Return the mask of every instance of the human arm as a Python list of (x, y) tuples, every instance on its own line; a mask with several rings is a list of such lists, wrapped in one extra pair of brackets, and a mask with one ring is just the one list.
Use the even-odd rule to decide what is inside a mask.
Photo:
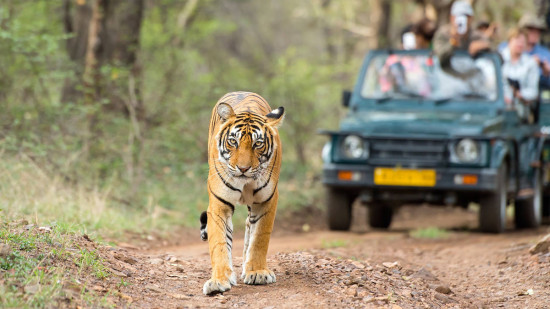
[(538, 67), (540, 67), (540, 75), (539, 84), (541, 88), (543, 88), (550, 89), (550, 53), (548, 53), (547, 57), (541, 57), (538, 55), (533, 55), (533, 59), (537, 62)]
[(473, 31), (470, 37), (470, 42), (468, 46), (468, 50), (469, 54), (473, 57), (477, 56), (478, 54), (482, 52), (491, 50), (491, 42), (490, 38), (486, 36), (483, 32), (477, 31)]
[(525, 104), (529, 104), (537, 99), (538, 95), (539, 83), (539, 77), (540, 79), (539, 70), (537, 64), (534, 60), (528, 62), (529, 67), (524, 77), (523, 77), (521, 81), (521, 89), (516, 89), (514, 92), (514, 96), (518, 98), (521, 102)]
[(490, 50), (491, 46), (489, 41), (485, 39), (478, 39), (473, 41), (469, 44), (468, 49), (469, 54), (473, 57), (484, 51)]
[(439, 29), (436, 32), (433, 39), (433, 46), (434, 54), (438, 57), (440, 62), (443, 69), (450, 67), (450, 59), (454, 51), (458, 46), (458, 40), (451, 37), (451, 28), (444, 26)]

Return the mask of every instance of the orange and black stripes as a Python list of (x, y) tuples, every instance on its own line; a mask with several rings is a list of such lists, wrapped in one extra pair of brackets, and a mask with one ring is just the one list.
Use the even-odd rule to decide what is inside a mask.
[(233, 92), (223, 96), (214, 107), (210, 121), (208, 147), (209, 176), (207, 182), (207, 189), (209, 196), (209, 209), (200, 216), (201, 238), (208, 241), (212, 267), (212, 277), (203, 285), (203, 293), (210, 294), (226, 291), (237, 283), (231, 259), (233, 239), (232, 218), (236, 203), (247, 204), (249, 213), (246, 227), (242, 277), (245, 284), (264, 284), (276, 282), (275, 274), (267, 268), (266, 256), (271, 232), (273, 227), (279, 194), (277, 187), (282, 158), (282, 150), (277, 129), (282, 123), (285, 110), (281, 107), (272, 111), (266, 100), (254, 93), (246, 92)]
[[(273, 171), (276, 166), (274, 163), (271, 167), (269, 174), (269, 176), (265, 183), (261, 185), (255, 189), (254, 188), (253, 195), (255, 195), (260, 191), (263, 189), (271, 182), (272, 176)], [(274, 162), (276, 159), (277, 153), (275, 153), (275, 155)]]
[(218, 200), (223, 204), (227, 206), (231, 209), (232, 213), (234, 212), (235, 208), (233, 204), (220, 197), (213, 192), (212, 191), (210, 187), (211, 186), (208, 186), (209, 192)]
[(215, 162), (214, 166), (216, 171), (216, 173), (225, 186), (234, 191), (241, 192), (242, 194), (242, 190), (239, 189), (234, 187), (231, 183), (222, 176), (219, 171), (217, 165), (219, 165)]

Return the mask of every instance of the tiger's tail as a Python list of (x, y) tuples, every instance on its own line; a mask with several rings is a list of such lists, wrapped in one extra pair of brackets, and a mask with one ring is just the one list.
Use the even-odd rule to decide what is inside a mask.
[(201, 213), (200, 220), (200, 224), (201, 222), (200, 231), (201, 240), (206, 241), (208, 240), (207, 227), (207, 212), (205, 211)]

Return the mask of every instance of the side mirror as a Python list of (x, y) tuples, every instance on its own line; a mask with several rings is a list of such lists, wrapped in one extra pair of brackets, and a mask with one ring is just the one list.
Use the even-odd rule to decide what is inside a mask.
[(350, 90), (343, 90), (342, 93), (342, 105), (345, 107), (349, 107), (352, 93)]

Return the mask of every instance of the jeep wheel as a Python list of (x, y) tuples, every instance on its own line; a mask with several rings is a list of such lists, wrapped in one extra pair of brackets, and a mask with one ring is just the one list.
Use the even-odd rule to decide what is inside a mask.
[(543, 172), (542, 181), (543, 190), (542, 211), (542, 218), (541, 223), (544, 224), (550, 224), (550, 193), (548, 190), (548, 184), (549, 186), (548, 179), (550, 178), (548, 174), (550, 172), (548, 168), (544, 168)]
[(542, 174), (539, 167), (534, 174), (534, 179), (533, 196), (522, 200), (516, 201), (515, 210), (515, 222), (516, 228), (534, 228), (538, 227), (541, 223), (542, 218), (543, 198), (542, 178)]
[(326, 198), (327, 208), (328, 222), (330, 230), (349, 230), (351, 223), (351, 219), (353, 198), (348, 193), (344, 192), (331, 188), (326, 189), (327, 194)]
[(543, 201), (542, 218), (542, 222), (546, 224), (550, 224), (550, 195), (544, 195), (543, 197)]
[(369, 225), (373, 228), (378, 228), (385, 229), (389, 228), (392, 220), (393, 214), (393, 209), (390, 207), (383, 204), (370, 204), (368, 207), (368, 217)]
[(506, 220), (507, 190), (508, 177), (507, 166), (504, 162), (498, 170), (497, 179), (497, 187), (495, 191), (481, 198), (480, 202), (479, 221), (479, 227), (482, 232), (493, 233), (500, 233), (505, 230)]

